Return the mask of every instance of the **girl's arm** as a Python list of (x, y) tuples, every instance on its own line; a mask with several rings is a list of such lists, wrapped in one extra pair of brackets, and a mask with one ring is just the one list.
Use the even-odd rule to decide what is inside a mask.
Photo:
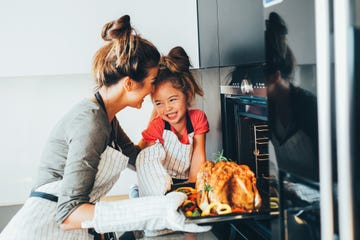
[(203, 134), (198, 134), (194, 135), (193, 150), (193, 154), (192, 154), (190, 170), (188, 182), (196, 182), (197, 176), (198, 173), (201, 166), (206, 160), (206, 151), (205, 147), (206, 137), (206, 133), (201, 133)]
[(158, 140), (160, 140), (161, 143), (163, 143), (162, 136), (165, 124), (163, 120), (160, 118), (155, 118), (157, 119), (152, 119), (149, 123), (147, 127), (142, 133), (142, 139), (139, 141), (138, 146), (141, 148), (139, 149), (144, 149), (148, 147), (153, 145)]
[(138, 146), (139, 146), (141, 150), (146, 148), (156, 143), (154, 142), (147, 142), (142, 139), (141, 139), (138, 144)]

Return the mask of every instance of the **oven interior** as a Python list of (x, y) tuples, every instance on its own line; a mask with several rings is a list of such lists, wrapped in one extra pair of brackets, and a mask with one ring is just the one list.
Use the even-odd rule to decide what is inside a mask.
[(223, 94), (221, 97), (222, 105), (223, 142), (224, 156), (239, 164), (247, 164), (255, 174), (257, 179), (257, 186), (263, 199), (262, 210), (269, 211), (269, 186), (270, 182), (269, 173), (269, 132), (267, 120), (267, 103), (266, 98), (262, 97)]

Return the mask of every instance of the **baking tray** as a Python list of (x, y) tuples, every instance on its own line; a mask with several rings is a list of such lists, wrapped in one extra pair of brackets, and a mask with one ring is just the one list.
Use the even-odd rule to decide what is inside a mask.
[[(265, 212), (267, 211), (261, 211), (249, 213), (234, 213), (223, 215), (212, 216), (196, 217), (186, 217), (185, 222), (186, 223), (190, 223), (203, 224), (221, 222), (226, 221), (230, 221), (244, 219), (261, 220), (270, 219), (275, 217), (280, 214), (278, 210), (275, 211), (271, 211)], [(181, 210), (179, 211), (183, 214)]]
[[(270, 219), (275, 217), (279, 215), (279, 210), (277, 209), (270, 209), (267, 207), (262, 207), (258, 210), (250, 213), (232, 213), (224, 215), (209, 216), (189, 217), (185, 217), (185, 223), (205, 224), (212, 223), (227, 221), (239, 220), (244, 219), (261, 220)], [(176, 189), (180, 187), (195, 187), (195, 183), (180, 183), (176, 184), (173, 184), (170, 191), (174, 191)], [(179, 210), (184, 216), (185, 216), (183, 211)]]

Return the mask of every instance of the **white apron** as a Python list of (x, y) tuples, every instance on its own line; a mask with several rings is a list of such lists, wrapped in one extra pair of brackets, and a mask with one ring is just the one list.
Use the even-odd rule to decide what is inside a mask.
[(311, 139), (305, 134), (303, 130), (300, 130), (290, 137), (284, 142), (280, 142), (276, 136), (272, 137), (272, 142), (276, 153), (277, 163), (279, 168), (290, 172), (297, 175), (305, 177), (309, 179), (313, 179), (317, 174), (317, 166), (318, 162), (316, 158), (316, 154), (311, 143)]
[(165, 121), (165, 128), (163, 134), (164, 144), (162, 145), (158, 142), (151, 146), (142, 150), (139, 154), (136, 161), (136, 167), (139, 189), (139, 196), (149, 196), (164, 195), (171, 187), (172, 179), (176, 179), (187, 180), (189, 175), (193, 146), (193, 141), (194, 131), (189, 117), (187, 114), (187, 125), (189, 144), (185, 144), (181, 143), (175, 133), (170, 130), (170, 124)]
[[(180, 179), (187, 180), (189, 176), (190, 167), (193, 148), (193, 139), (194, 133), (192, 125), (187, 127), (189, 144), (184, 144), (180, 142), (176, 134), (170, 130), (170, 125), (165, 121), (165, 128), (163, 133), (164, 145), (166, 156), (163, 164), (170, 176), (175, 179)], [(189, 117), (187, 122), (191, 124)]]
[[(55, 215), (57, 203), (40, 197), (31, 197), (26, 200), (24, 205), (8, 224), (0, 235), (0, 240), (81, 240), (94, 239), (93, 235), (89, 234), (87, 229), (65, 231), (61, 230), (55, 220)], [(101, 197), (105, 196), (117, 181), (121, 173), (127, 166), (129, 158), (121, 153), (120, 151), (108, 146), (102, 154), (95, 180), (93, 189), (90, 194), (90, 202), (93, 203), (100, 200)], [(56, 195), (61, 187), (61, 181), (57, 181), (42, 186), (35, 190)]]

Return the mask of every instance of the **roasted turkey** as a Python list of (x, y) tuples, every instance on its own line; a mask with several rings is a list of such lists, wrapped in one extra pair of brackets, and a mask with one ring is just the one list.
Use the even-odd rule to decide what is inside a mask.
[(198, 196), (197, 197), (197, 203), (201, 210), (205, 210), (210, 204), (215, 203), (227, 204), (234, 210), (248, 212), (259, 209), (261, 205), (261, 197), (256, 186), (256, 178), (254, 174), (247, 165), (240, 165), (234, 162), (228, 161), (220, 161), (216, 163), (207, 160), (202, 166), (197, 176), (196, 187)]
[(206, 208), (209, 204), (208, 196), (207, 192), (209, 191), (210, 186), (209, 184), (212, 173), (212, 168), (214, 167), (215, 163), (211, 161), (206, 161), (201, 167), (199, 173), (198, 171), (195, 187), (197, 190), (197, 204), (200, 208), (201, 209), (206, 209)]

